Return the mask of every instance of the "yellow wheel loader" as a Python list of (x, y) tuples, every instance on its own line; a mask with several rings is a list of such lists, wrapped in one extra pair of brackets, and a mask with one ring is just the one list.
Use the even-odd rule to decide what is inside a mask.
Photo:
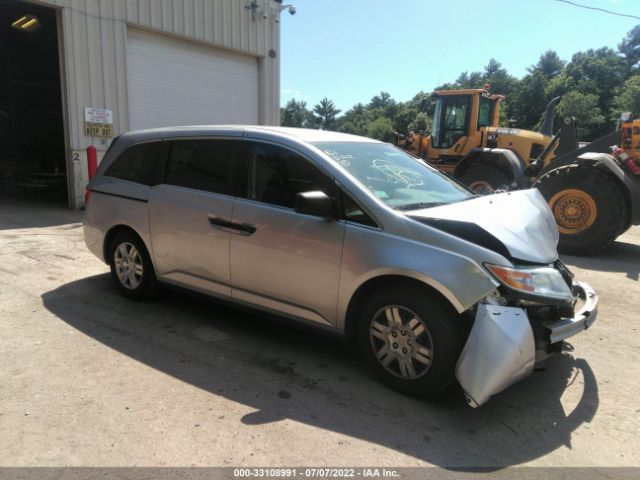
[[(499, 112), (504, 96), (490, 93), (486, 85), (484, 89), (448, 90), (436, 91), (432, 130), (430, 134), (411, 132), (407, 135), (398, 135), (398, 145), (425, 160), (479, 193), (486, 194), (498, 190), (507, 190), (536, 187), (543, 194), (555, 216), (560, 234), (559, 250), (564, 253), (579, 255), (590, 255), (604, 250), (632, 225), (640, 223), (640, 162), (640, 136), (640, 120), (631, 121), (630, 115), (621, 121), (620, 128), (586, 145), (578, 144), (575, 118), (566, 118), (558, 131), (553, 135), (555, 108), (561, 97), (554, 98), (548, 105), (539, 132), (510, 127), (499, 127)], [(614, 146), (620, 146), (615, 157), (611, 152)]]

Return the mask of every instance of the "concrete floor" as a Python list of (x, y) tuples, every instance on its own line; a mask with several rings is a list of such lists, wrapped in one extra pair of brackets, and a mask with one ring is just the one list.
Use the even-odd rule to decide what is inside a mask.
[(516, 465), (559, 466), (640, 466), (640, 340), (638, 332), (640, 305), (640, 229), (636, 228), (621, 237), (612, 250), (596, 258), (565, 258), (579, 278), (589, 282), (601, 296), (600, 317), (592, 329), (572, 339), (565, 352), (548, 361), (546, 368), (500, 394), (479, 410), (468, 408), (458, 387), (429, 402), (406, 398), (379, 385), (359, 361), (348, 345), (284, 326), (254, 314), (242, 312), (178, 292), (169, 292), (153, 303), (132, 303), (118, 295), (107, 273), (107, 267), (89, 253), (82, 242), (81, 214), (57, 208), (0, 201), (0, 466), (306, 466), (310, 465), (387, 466), (502, 467)]

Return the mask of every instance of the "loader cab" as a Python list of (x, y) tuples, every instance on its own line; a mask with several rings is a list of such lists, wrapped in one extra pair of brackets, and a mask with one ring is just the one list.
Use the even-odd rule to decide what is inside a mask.
[(499, 109), (500, 103), (504, 97), (500, 95), (493, 95), (484, 89), (467, 89), (465, 90), (444, 90), (433, 92), (436, 98), (431, 135), (427, 147), (427, 159), (438, 164), (438, 167), (448, 172), (452, 171), (459, 160), (465, 156), (469, 151), (482, 145), (485, 127), (498, 127)]

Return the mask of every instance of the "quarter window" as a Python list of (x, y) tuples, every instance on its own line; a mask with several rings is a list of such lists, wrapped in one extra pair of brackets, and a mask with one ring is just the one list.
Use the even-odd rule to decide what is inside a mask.
[(166, 160), (168, 144), (163, 142), (151, 142), (134, 145), (129, 148), (116, 159), (113, 164), (108, 167), (104, 175), (145, 185), (151, 186), (162, 183), (163, 172)]
[(335, 197), (335, 185), (332, 179), (312, 164), (309, 160), (290, 150), (270, 144), (254, 143), (252, 151), (249, 169), (249, 198), (271, 204), (290, 208), (294, 207), (295, 198), (298, 193), (312, 191), (322, 191), (331, 197)]
[(236, 147), (239, 142), (232, 140), (179, 140), (172, 142), (171, 151), (167, 173), (167, 183), (172, 185), (190, 188), (215, 193), (233, 195), (232, 170)]
[(342, 193), (342, 203), (344, 215), (345, 220), (351, 222), (373, 227), (378, 227), (377, 223), (368, 215), (363, 211), (359, 205), (346, 194)]

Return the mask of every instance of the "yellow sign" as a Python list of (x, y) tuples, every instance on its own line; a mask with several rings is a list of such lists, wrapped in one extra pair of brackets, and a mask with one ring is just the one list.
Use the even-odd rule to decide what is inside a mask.
[(86, 136), (104, 137), (113, 137), (113, 124), (108, 124), (93, 122), (85, 122)]

